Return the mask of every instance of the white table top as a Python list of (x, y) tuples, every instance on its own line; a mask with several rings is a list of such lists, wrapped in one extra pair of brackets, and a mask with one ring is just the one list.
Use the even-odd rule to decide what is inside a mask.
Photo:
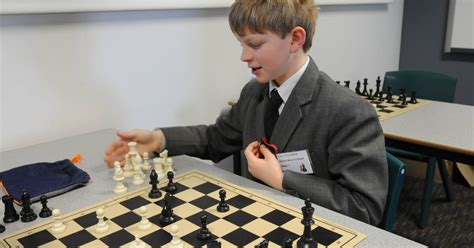
[(430, 101), (428, 104), (381, 122), (385, 137), (433, 147), (467, 154), (474, 155), (474, 106), (464, 105), (434, 101)]
[[(91, 177), (90, 183), (86, 186), (49, 199), (48, 206), (52, 208), (59, 208), (63, 214), (89, 206), (114, 197), (113, 188), (116, 183), (112, 180), (113, 170), (107, 168), (103, 161), (103, 151), (116, 138), (114, 129), (108, 129), (99, 131), (15, 150), (0, 153), (0, 172), (21, 165), (39, 162), (51, 162), (73, 157), (77, 152), (83, 156), (83, 160), (78, 166), (87, 172)], [(209, 174), (238, 185), (244, 185), (250, 190), (270, 197), (291, 206), (299, 208), (305, 204), (303, 200), (286, 194), (215, 167), (187, 156), (174, 157), (175, 168), (178, 174), (194, 169), (197, 169)], [(422, 245), (378, 228), (313, 204), (315, 214), (338, 224), (358, 231), (367, 234), (367, 238), (360, 243), (360, 247), (423, 247)], [(19, 221), (5, 225), (6, 229), (2, 236), (39, 223), (44, 219), (39, 218), (31, 223), (23, 223)], [(36, 203), (31, 206), (37, 214), (41, 208), (41, 204)], [(4, 213), (4, 205), (0, 203), (0, 212)], [(138, 187), (130, 185), (129, 191)]]

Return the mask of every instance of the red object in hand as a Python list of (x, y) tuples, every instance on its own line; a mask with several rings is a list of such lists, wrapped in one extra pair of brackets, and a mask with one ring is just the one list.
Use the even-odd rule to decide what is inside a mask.
[(262, 137), (259, 143), (261, 146), (262, 144), (265, 145), (274, 155), (278, 154), (278, 147), (274, 144), (268, 142), (266, 138), (267, 137)]

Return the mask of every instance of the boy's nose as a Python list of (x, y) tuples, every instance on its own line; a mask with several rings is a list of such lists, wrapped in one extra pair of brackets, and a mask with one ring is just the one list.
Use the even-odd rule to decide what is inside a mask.
[(251, 60), (252, 58), (251, 54), (244, 48), (245, 49), (242, 49), (241, 57), (240, 58), (242, 62), (247, 62)]

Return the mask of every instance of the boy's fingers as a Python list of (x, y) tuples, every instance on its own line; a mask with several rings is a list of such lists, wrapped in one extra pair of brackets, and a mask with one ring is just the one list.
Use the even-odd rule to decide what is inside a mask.
[(260, 147), (260, 151), (265, 158), (269, 157), (270, 156), (274, 156), (272, 152), (264, 145), (261, 145)]
[(118, 131), (117, 134), (122, 140), (127, 142), (134, 141), (137, 137), (137, 132), (134, 130), (130, 131)]

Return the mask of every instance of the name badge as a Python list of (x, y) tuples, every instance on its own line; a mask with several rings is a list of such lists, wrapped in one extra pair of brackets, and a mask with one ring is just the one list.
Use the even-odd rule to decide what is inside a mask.
[(279, 161), (283, 171), (289, 170), (292, 171), (299, 173), (306, 174), (311, 174), (314, 172), (313, 171), (310, 159), (307, 150), (302, 150), (300, 151), (296, 151), (276, 154), (277, 157)]

